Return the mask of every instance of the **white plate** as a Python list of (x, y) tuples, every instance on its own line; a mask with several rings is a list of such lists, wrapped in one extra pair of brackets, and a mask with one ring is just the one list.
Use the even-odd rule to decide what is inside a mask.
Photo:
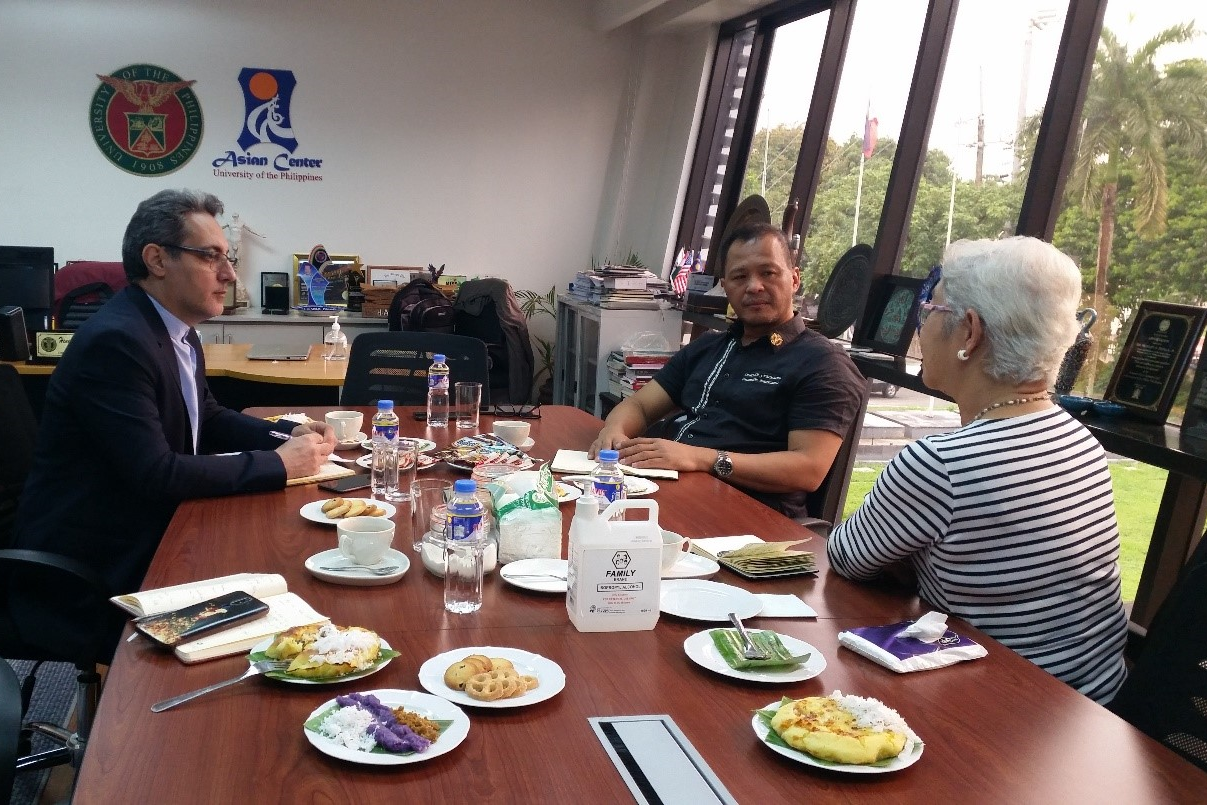
[(572, 484), (563, 483), (559, 481), (555, 481), (554, 486), (559, 504), (574, 501), (581, 497), (583, 493), (581, 488)]
[[(907, 738), (907, 744), (899, 756), (882, 765), (840, 764), (815, 758), (802, 751), (783, 747), (766, 742), (766, 738), (770, 730), (756, 713), (752, 717), (752, 726), (756, 735), (764, 746), (785, 757), (807, 765), (838, 772), (862, 774), (873, 774), (888, 773), (909, 767), (919, 760), (925, 745)], [(764, 710), (780, 707), (778, 700), (759, 709)]]
[[(567, 583), (564, 578), (567, 574), (568, 566), (567, 560), (547, 558), (536, 558), (515, 561), (504, 565), (499, 574), (508, 583), (526, 590), (541, 592), (566, 594), (567, 590)], [(561, 575), (563, 579), (536, 577), (546, 573)]]
[[(425, 689), (458, 705), (488, 708), (511, 708), (527, 706), (550, 699), (565, 687), (565, 674), (557, 663), (540, 655), (519, 649), (502, 647), (479, 646), (455, 649), (438, 655), (424, 662), (419, 671), (419, 682)], [(444, 674), (448, 667), (474, 654), (511, 660), (519, 674), (537, 676), (540, 686), (517, 697), (492, 701), (479, 701), (462, 692), (448, 687), (443, 680)]]
[(727, 622), (729, 612), (736, 613), (739, 618), (753, 618), (762, 610), (762, 602), (753, 594), (743, 589), (730, 585), (711, 581), (690, 579), (667, 579), (661, 585), (660, 609), (664, 613), (692, 620)]
[(698, 578), (712, 575), (718, 572), (720, 567), (717, 562), (690, 552), (682, 552), (682, 555), (670, 569), (661, 572), (662, 579)]
[[(310, 743), (323, 753), (336, 758), (369, 765), (401, 765), (421, 762), (447, 753), (464, 741), (469, 731), (470, 721), (463, 711), (455, 705), (442, 698), (415, 691), (385, 689), (362, 692), (375, 695), (382, 704), (394, 708), (402, 706), (419, 715), (432, 720), (453, 721), (436, 740), (423, 753), (401, 754), (365, 752), (349, 748), (303, 726), (303, 732)], [(334, 698), (317, 707), (303, 722), (309, 721), (336, 704)]]
[[(417, 470), (422, 471), (435, 466), (438, 462), (429, 456), (421, 454), (418, 457), (418, 465)], [(372, 453), (357, 458), (355, 463), (359, 466), (369, 469), (372, 468)]]
[(398, 571), (384, 575), (375, 575), (364, 569), (358, 568), (345, 571), (326, 571), (322, 567), (338, 567), (351, 563), (338, 549), (330, 549), (316, 554), (307, 559), (304, 565), (311, 574), (325, 581), (352, 586), (379, 586), (392, 583), (400, 579), (410, 567), (410, 560), (406, 555), (394, 549), (389, 549), (377, 566), (386, 566), (397, 565)]
[[(517, 449), (525, 452), (533, 447), (535, 443), (535, 439), (532, 437), (528, 437), (522, 443), (513, 446)], [(492, 435), (496, 436), (501, 439), (504, 438), (500, 435), (492, 432)]]
[[(319, 685), (336, 684), (358, 679), (372, 675), (387, 666), (394, 658), (390, 658), (374, 666), (362, 671), (329, 679), (315, 679), (285, 676), (271, 672), (264, 674), (267, 678), (286, 683), (301, 685)], [(250, 649), (249, 654), (266, 651), (276, 637), (272, 636), (264, 639)], [(387, 641), (379, 636), (381, 650), (392, 649)]]
[(818, 676), (826, 667), (827, 663), (820, 650), (805, 642), (787, 635), (779, 634), (780, 642), (793, 656), (810, 655), (809, 661), (794, 669), (751, 669), (741, 670), (730, 667), (717, 649), (711, 635), (711, 628), (689, 636), (684, 642), (684, 649), (688, 657), (701, 666), (728, 677), (757, 682), (780, 683), (799, 682)]
[(362, 445), (363, 441), (367, 438), (365, 432), (358, 432), (348, 439), (344, 440), (337, 440), (336, 444), (338, 449), (350, 449)]
[[(321, 508), (329, 499), (313, 501), (304, 505), (298, 512), (305, 519), (321, 524), (334, 526), (340, 520), (328, 518)], [(396, 508), (388, 502), (374, 500), (367, 498), (356, 498), (344, 497), (345, 500), (363, 499), (385, 510), (384, 518), (393, 518), (396, 512)]]
[[(420, 454), (436, 449), (436, 443), (430, 440), (421, 438), (411, 438), (411, 441), (418, 442), (417, 450)], [(372, 451), (373, 447), (372, 438), (367, 438), (364, 434), (360, 434), (361, 440), (359, 443), (362, 448)]]
[[(626, 497), (641, 497), (650, 495), (659, 490), (659, 485), (650, 480), (639, 477), (626, 475), (624, 479)], [(590, 475), (570, 475), (561, 479), (578, 485), (593, 483)]]

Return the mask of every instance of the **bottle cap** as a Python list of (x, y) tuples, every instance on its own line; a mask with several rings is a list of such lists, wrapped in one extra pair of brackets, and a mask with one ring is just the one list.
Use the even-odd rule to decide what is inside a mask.
[(446, 361), (446, 357), (444, 354), (440, 354), (436, 353), (437, 354), (433, 354), (433, 361), (436, 363), (443, 363)]
[(460, 479), (455, 481), (454, 486), (454, 492), (458, 494), (475, 494), (477, 489), (477, 484), (473, 480), (465, 479)]
[(377, 406), (379, 410), (389, 410), (393, 408), (394, 404), (392, 400), (384, 399), (379, 399)]
[(598, 454), (598, 460), (606, 462), (614, 462), (619, 460), (619, 455), (618, 450), (606, 449), (604, 450), (600, 450)]

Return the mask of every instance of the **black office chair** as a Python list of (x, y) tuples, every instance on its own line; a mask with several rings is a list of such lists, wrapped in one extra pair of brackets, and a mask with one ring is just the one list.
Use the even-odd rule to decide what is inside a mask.
[(825, 537), (841, 521), (849, 488), (851, 474), (867, 403), (866, 391), (863, 403), (844, 437), (830, 469), (821, 485), (806, 497), (806, 509), (812, 516), (796, 517), (797, 522)]
[(454, 330), (455, 334), (478, 338), (486, 343), (489, 360), (489, 382), (492, 400), (497, 403), (524, 404), (532, 397), (535, 362), (526, 319), (510, 285), (505, 279), (483, 278), (464, 282), (460, 287), (454, 306)]
[[(32, 697), (39, 667), (46, 662), (68, 662), (77, 668), (76, 728), (74, 732), (55, 724), (28, 722), (23, 725), (15, 768), (18, 773), (70, 763), (77, 770), (82, 760), (100, 692), (100, 677), (96, 670), (97, 663), (109, 662), (111, 650), (107, 636), (113, 610), (105, 584), (92, 569), (77, 560), (49, 552), (17, 549), (0, 549), (0, 624), (0, 658), (34, 661), (34, 665), (22, 686), (20, 701), (21, 719), (26, 717)], [(28, 602), (38, 596), (53, 597), (56, 602), (71, 601), (80, 621), (80, 637), (71, 640), (48, 632), (29, 619), (38, 610)], [(62, 745), (36, 753), (31, 753), (31, 737), (36, 732)]]
[(0, 364), (0, 411), (5, 412), (0, 418), (0, 447), (4, 452), (4, 460), (0, 462), (0, 548), (7, 547), (12, 544), (12, 531), (16, 510), (25, 481), (32, 466), (34, 445), (36, 440), (37, 422), (24, 390), (20, 375), (12, 365)]
[(392, 399), (396, 405), (425, 405), (427, 396), (427, 373), (434, 355), (440, 353), (446, 356), (452, 382), (479, 382), (483, 384), (482, 405), (489, 404), (487, 345), (479, 339), (451, 334), (399, 331), (360, 334), (353, 341), (340, 402), (342, 406), (375, 405), (379, 399)]
[(1108, 706), (1113, 712), (1207, 771), (1207, 617), (1207, 535), (1203, 536), (1173, 589), (1154, 618), (1135, 664), (1118, 694)]
[(20, 685), (13, 669), (8, 662), (0, 660), (0, 801), (10, 801), (15, 776), (22, 717)]

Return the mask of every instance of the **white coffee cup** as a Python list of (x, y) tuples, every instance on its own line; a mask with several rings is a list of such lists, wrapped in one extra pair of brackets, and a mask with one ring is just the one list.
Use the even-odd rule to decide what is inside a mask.
[(333, 430), (337, 441), (344, 442), (350, 441), (360, 433), (363, 425), (364, 414), (356, 411), (330, 411), (325, 416), (325, 421)]
[(342, 519), (337, 524), (338, 546), (342, 555), (356, 564), (371, 565), (379, 563), (391, 546), (395, 531), (395, 525), (393, 521), (383, 517), (359, 516)]
[(684, 552), (690, 550), (690, 540), (672, 531), (662, 530), (662, 536), (663, 544), (661, 558), (661, 568), (663, 572), (670, 570), (679, 560)]
[(493, 432), (498, 436), (513, 445), (521, 445), (528, 439), (532, 423), (515, 420), (498, 420), (493, 423)]

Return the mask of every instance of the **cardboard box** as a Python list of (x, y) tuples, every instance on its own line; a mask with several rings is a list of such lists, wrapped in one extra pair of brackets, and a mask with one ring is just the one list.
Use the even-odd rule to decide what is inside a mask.
[(365, 297), (361, 311), (362, 318), (373, 318), (384, 319), (388, 317), (389, 308), (394, 296), (400, 288), (396, 285), (382, 285), (372, 286), (366, 285), (361, 287)]

